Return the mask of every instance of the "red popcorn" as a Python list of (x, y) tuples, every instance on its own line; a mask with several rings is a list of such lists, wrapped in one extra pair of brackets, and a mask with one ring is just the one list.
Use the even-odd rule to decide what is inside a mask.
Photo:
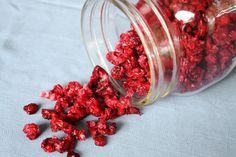
[(112, 69), (111, 74), (112, 78), (117, 79), (115, 80), (119, 80), (123, 78), (125, 74), (126, 70), (121, 66), (116, 66)]
[[(118, 80), (122, 82), (123, 86), (126, 90), (130, 90), (134, 93), (136, 92), (140, 94), (142, 96), (146, 95), (149, 89), (150, 85), (149, 78), (145, 77), (149, 72), (149, 67), (145, 53), (140, 39), (135, 30), (131, 30), (126, 33), (123, 33), (120, 38), (120, 40), (116, 47), (115, 52), (108, 52), (107, 56), (107, 60), (111, 63), (115, 65), (113, 69), (111, 71), (111, 75), (113, 79)], [(142, 86), (149, 88), (144, 90)], [(124, 58), (119, 58), (116, 56), (122, 57)], [(119, 55), (115, 55), (113, 54), (118, 54), (119, 52)]]
[(86, 138), (86, 134), (85, 130), (82, 130), (74, 129), (73, 133), (72, 133), (76, 138), (77, 139), (81, 141), (84, 141)]
[(118, 65), (124, 63), (126, 60), (127, 59), (123, 57), (121, 53), (117, 52), (112, 52), (108, 53), (106, 57), (108, 61), (115, 65)]
[(48, 91), (45, 91), (40, 93), (40, 97), (48, 99), (52, 101), (55, 101), (60, 98), (63, 94), (63, 87), (60, 85), (58, 84), (54, 86), (52, 90)]
[(55, 136), (51, 138), (48, 138), (42, 141), (44, 142), (41, 143), (41, 147), (44, 151), (49, 153), (54, 152), (56, 151), (55, 147), (55, 143), (59, 142), (58, 143), (61, 141), (56, 137)]
[(30, 114), (35, 114), (37, 112), (38, 108), (39, 108), (37, 104), (33, 103), (31, 103), (23, 107), (23, 109), (27, 114), (32, 115)]
[[(195, 91), (201, 88), (223, 76), (230, 67), (232, 63), (233, 59), (236, 55), (236, 17), (236, 12), (228, 12), (216, 17), (214, 23), (212, 23), (210, 15), (217, 15), (215, 5), (224, 6), (226, 7), (225, 1), (216, 2), (212, 0), (208, 1), (175, 1), (177, 0), (165, 1), (156, 0), (152, 2), (160, 6), (163, 14), (167, 15), (166, 17), (167, 22), (177, 35), (179, 42), (174, 43), (174, 44), (180, 45), (180, 54), (176, 54), (177, 58), (177, 64), (178, 72), (176, 78), (177, 85), (173, 90), (176, 92), (183, 93)], [(107, 60), (114, 65), (113, 69), (111, 71), (111, 76), (121, 84), (127, 91), (131, 91), (138, 96), (146, 96), (149, 91), (151, 82), (150, 69), (147, 55), (138, 35), (132, 26), (130, 30), (122, 34), (115, 48), (115, 50), (107, 53)], [(147, 22), (147, 25), (155, 32), (157, 37), (162, 36), (161, 29), (161, 24), (157, 19), (156, 15), (144, 0), (139, 0), (136, 6)], [(169, 82), (172, 77), (173, 64), (163, 58), (161, 58), (162, 67), (164, 71), (164, 80)], [(184, 17), (178, 17), (179, 11), (185, 11), (186, 13)], [(187, 12), (194, 16), (186, 20)], [(233, 2), (227, 0), (227, 5), (234, 4)], [(139, 31), (143, 31), (141, 27)]]
[(75, 129), (74, 126), (62, 120), (57, 117), (52, 117), (51, 122), (50, 120), (50, 125), (52, 132), (56, 132), (61, 131), (65, 132), (67, 134), (72, 134), (72, 133), (74, 130)]
[(75, 126), (64, 121), (56, 117), (53, 117), (50, 122), (50, 124), (52, 132), (62, 131), (66, 134), (70, 135), (74, 135), (76, 138), (76, 139), (80, 140), (84, 140), (86, 139), (85, 130), (80, 130), (76, 129), (76, 127)]
[[(95, 67), (90, 80), (89, 80), (88, 84), (82, 85), (76, 81), (70, 82), (66, 85), (64, 87), (59, 84), (53, 87), (53, 89), (46, 92), (42, 96), (56, 102), (53, 109), (42, 109), (41, 113), (43, 118), (50, 121), (50, 127), (52, 132), (56, 132), (61, 131), (67, 135), (61, 139), (55, 136), (46, 139), (42, 142), (41, 146), (44, 151), (49, 153), (54, 152), (58, 152), (60, 153), (67, 152), (67, 156), (72, 157), (77, 157), (80, 155), (74, 152), (75, 143), (78, 139), (78, 141), (84, 141), (90, 135), (94, 141), (95, 145), (102, 147), (106, 145), (106, 139), (107, 137), (115, 134), (117, 129), (116, 123), (112, 122), (107, 122), (125, 114), (140, 114), (139, 109), (132, 106), (131, 95), (132, 97), (132, 92), (128, 93), (128, 95), (124, 97), (120, 96), (119, 92), (113, 87), (109, 79), (109, 76), (105, 70), (98, 66)], [(38, 132), (37, 125), (30, 124), (24, 130), (29, 138), (34, 139), (38, 136)], [(91, 121), (86, 121), (86, 128), (82, 129), (78, 129), (76, 125), (83, 119), (90, 114), (98, 119), (97, 120)]]
[(109, 124), (106, 119), (101, 119), (98, 121), (87, 121), (87, 126), (90, 133), (93, 138), (94, 138), (101, 135), (105, 136), (106, 135), (111, 135), (115, 134), (117, 128), (116, 123), (111, 123)]
[(43, 118), (48, 120), (52, 119), (52, 117), (57, 115), (56, 111), (47, 109), (42, 109), (41, 113)]
[(80, 155), (79, 154), (72, 151), (67, 153), (67, 157), (80, 157)]
[(32, 140), (36, 139), (39, 135), (40, 133), (40, 129), (38, 125), (34, 123), (29, 123), (31, 124), (26, 124), (23, 129), (23, 131), (26, 135), (27, 138), (31, 140)]
[(62, 112), (69, 107), (69, 104), (65, 98), (58, 98), (54, 107), (54, 110), (59, 113)]
[(68, 110), (67, 115), (67, 117), (75, 119), (77, 121), (82, 119), (88, 115), (88, 114), (85, 108), (81, 107), (78, 107), (74, 105), (75, 106), (71, 106)]
[(101, 136), (98, 136), (94, 137), (94, 142), (96, 146), (98, 146), (102, 147), (106, 145), (106, 140), (105, 136), (99, 135)]
[(72, 151), (74, 149), (75, 145), (75, 139), (71, 136), (66, 136), (61, 139), (57, 138), (59, 137), (54, 136), (50, 138), (46, 138), (41, 144), (41, 148), (46, 152), (51, 153), (56, 151), (60, 153), (62, 153), (66, 151)]

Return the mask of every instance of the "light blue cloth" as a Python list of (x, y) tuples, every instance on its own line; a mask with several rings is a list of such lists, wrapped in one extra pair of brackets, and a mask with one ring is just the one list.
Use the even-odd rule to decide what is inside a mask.
[[(27, 140), (21, 130), (25, 123), (34, 122), (44, 126), (45, 129), (47, 125), (47, 120), (42, 120), (40, 112), (31, 116), (26, 115), (21, 108), (29, 102), (34, 102), (41, 103), (43, 108), (51, 108), (53, 104), (51, 102), (42, 100), (38, 98), (39, 92), (46, 89), (50, 89), (54, 84), (59, 83), (63, 84), (71, 80), (78, 80), (81, 82), (86, 82), (90, 75), (92, 68), (81, 41), (80, 30), (80, 16), (81, 10), (84, 0), (0, 0), (0, 108), (0, 157), (48, 157), (67, 156), (56, 153), (50, 154), (44, 153), (40, 146), (41, 140), (54, 134), (47, 128), (38, 139), (34, 141)], [(201, 93), (193, 96), (185, 97), (171, 96), (143, 109), (144, 114), (140, 117), (135, 115), (122, 117), (116, 120), (120, 127), (117, 134), (108, 138), (108, 144), (105, 148), (96, 147), (91, 139), (81, 142), (77, 145), (76, 150), (81, 153), (81, 157), (196, 157), (236, 157), (236, 70), (223, 81)]]

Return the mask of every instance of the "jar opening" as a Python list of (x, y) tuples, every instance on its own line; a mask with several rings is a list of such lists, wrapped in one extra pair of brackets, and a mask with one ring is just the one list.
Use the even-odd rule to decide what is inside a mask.
[[(134, 2), (123, 0), (88, 0), (84, 6), (82, 13), (82, 33), (84, 42), (89, 56), (94, 66), (98, 65), (102, 67), (111, 75), (111, 69), (115, 66), (106, 60), (106, 56), (107, 52), (113, 51), (116, 44), (119, 40), (121, 34), (130, 30), (132, 24), (140, 39), (143, 45), (148, 58), (148, 62), (150, 67), (150, 80), (151, 86), (146, 96), (140, 97), (133, 97), (133, 103), (138, 106), (141, 106), (149, 104), (155, 101), (159, 97), (167, 95), (171, 91), (170, 86), (173, 86), (173, 80), (175, 79), (176, 71), (172, 76), (172, 85), (168, 82), (164, 81), (164, 69), (160, 54), (163, 54), (171, 58), (172, 60), (175, 55), (172, 51), (173, 49), (169, 48), (170, 43), (166, 43), (168, 47), (166, 47), (161, 50), (160, 51), (161, 47), (156, 46), (162, 42), (155, 39), (154, 35), (151, 29), (140, 12), (136, 7), (138, 0)], [(118, 82), (111, 78), (111, 80), (116, 89), (118, 89), (121, 93), (125, 94), (125, 90), (122, 87)], [(165, 38), (169, 38), (166, 34), (165, 29), (164, 32)], [(153, 9), (154, 5), (149, 9)], [(158, 21), (160, 20), (158, 16), (157, 18)], [(176, 61), (174, 65), (176, 67)], [(165, 21), (160, 21), (162, 23)]]

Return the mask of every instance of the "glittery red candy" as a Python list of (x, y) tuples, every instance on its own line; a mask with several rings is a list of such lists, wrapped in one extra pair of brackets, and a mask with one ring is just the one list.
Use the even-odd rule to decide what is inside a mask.
[(117, 80), (119, 80), (123, 78), (125, 74), (126, 70), (121, 66), (116, 66), (112, 69), (111, 73), (112, 77)]
[(56, 114), (56, 111), (47, 109), (42, 109), (41, 113), (43, 118), (48, 120), (52, 119), (53, 116), (56, 116), (57, 112)]
[[(208, 13), (213, 11), (211, 6), (215, 6), (216, 1), (210, 0), (201, 1), (179, 0), (171, 0), (165, 1), (155, 0), (153, 2), (161, 6), (164, 14), (169, 18), (170, 24), (179, 37), (180, 41), (181, 53), (180, 57), (178, 61), (178, 71), (179, 69), (178, 78), (177, 91), (184, 92), (194, 91), (222, 76), (226, 70), (230, 67), (232, 60), (236, 55), (236, 13), (234, 12), (229, 13), (216, 17), (214, 25), (211, 29), (207, 19)], [(114, 79), (119, 81), (127, 91), (132, 91), (140, 96), (144, 96), (148, 93), (150, 86), (150, 72), (147, 56), (139, 38), (133, 27), (132, 27), (130, 31), (122, 34), (119, 41), (115, 47), (115, 50), (107, 53), (107, 59), (110, 63), (114, 64), (114, 68), (111, 70), (111, 74)], [(148, 9), (145, 0), (140, 0), (137, 4), (137, 8), (144, 17), (150, 27), (156, 29), (160, 29), (161, 25), (157, 19), (155, 14)], [(194, 13), (195, 15), (188, 23), (184, 22), (175, 18), (176, 13), (181, 10), (185, 10)], [(173, 64), (169, 60), (162, 59), (165, 74), (164, 74), (166, 81), (169, 81), (172, 76)], [(219, 1), (218, 4), (224, 6), (224, 1)], [(227, 1), (229, 4), (234, 2)]]
[(85, 140), (86, 138), (85, 134), (85, 130), (79, 130), (75, 128), (76, 127), (62, 120), (57, 118), (58, 117), (53, 117), (50, 122), (51, 130), (54, 132), (56, 132), (61, 130), (65, 133), (69, 135), (73, 135), (77, 138), (75, 139), (81, 140)]
[(44, 140), (43, 141), (41, 144), (41, 148), (46, 152), (50, 152), (48, 153), (55, 152), (56, 151), (55, 147), (55, 143), (58, 142), (59, 144), (59, 139), (58, 138), (54, 136), (55, 137), (49, 138), (47, 138)]
[(54, 136), (50, 138), (47, 138), (41, 143), (41, 147), (44, 151), (49, 153), (57, 151), (57, 152), (62, 153), (66, 151), (72, 151), (74, 149), (75, 145), (75, 139), (71, 136), (66, 136), (61, 139), (57, 138), (59, 137)]
[(101, 135), (105, 136), (106, 135), (111, 135), (115, 134), (117, 128), (116, 123), (111, 123), (109, 124), (108, 122), (101, 120), (99, 121), (87, 121), (87, 126), (92, 137), (94, 138)]
[(43, 92), (40, 93), (40, 97), (52, 100), (53, 101), (55, 101), (62, 96), (63, 96), (63, 88), (62, 86), (58, 84), (59, 85), (55, 85), (52, 90)]
[(88, 114), (85, 108), (75, 106), (71, 106), (68, 110), (67, 115), (68, 117), (76, 119), (76, 121), (80, 120), (87, 116)]
[[(138, 108), (132, 106), (130, 100), (131, 95), (124, 97), (120, 97), (117, 91), (112, 86), (107, 73), (103, 69), (99, 67), (95, 67), (93, 74), (88, 84), (83, 86), (76, 82), (70, 83), (67, 86), (63, 87), (59, 85), (54, 86), (53, 90), (49, 91), (46, 97), (53, 101), (56, 101), (54, 109), (42, 109), (42, 118), (50, 120), (50, 125), (53, 132), (62, 131), (68, 135), (62, 139), (58, 139), (57, 137), (47, 138), (42, 142), (41, 147), (47, 152), (54, 152), (56, 151), (62, 153), (66, 151), (68, 152), (68, 156), (79, 156), (79, 154), (73, 152), (74, 147), (75, 139), (82, 140), (86, 140), (86, 131), (77, 129), (74, 122), (78, 121), (82, 119), (88, 115), (93, 115), (99, 117), (100, 121), (91, 121), (87, 122), (87, 126), (90, 134), (94, 141), (95, 145), (100, 146), (105, 146), (106, 142), (106, 136), (115, 134), (117, 128), (116, 123), (108, 123), (107, 121), (118, 117), (127, 114), (141, 114)], [(34, 135), (33, 138), (38, 137)]]
[(120, 36), (120, 40), (118, 44), (117, 44), (114, 52), (108, 52), (107, 55), (107, 60), (111, 63), (115, 65), (113, 69), (111, 71), (111, 75), (113, 79), (121, 81), (125, 89), (132, 91), (133, 93), (137, 92), (140, 96), (142, 96), (146, 95), (150, 87), (150, 83), (149, 78), (145, 77), (148, 75), (149, 71), (149, 67), (145, 53), (140, 39), (135, 30), (131, 30), (126, 33), (124, 33)]
[(82, 129), (82, 130), (75, 129), (72, 134), (76, 137), (76, 139), (80, 140), (81, 141), (85, 140), (86, 138), (86, 134), (85, 130)]
[(102, 147), (106, 145), (106, 140), (105, 136), (99, 135), (101, 136), (98, 136), (94, 137), (94, 142), (96, 146), (98, 146)]
[[(66, 85), (64, 87), (58, 84), (54, 86), (52, 90), (45, 92), (41, 93), (41, 96), (55, 102), (53, 109), (42, 109), (41, 114), (44, 119), (50, 120), (50, 127), (53, 133), (54, 132), (62, 131), (67, 135), (61, 139), (55, 136), (48, 138), (43, 141), (41, 145), (42, 149), (46, 152), (54, 152), (56, 151), (60, 153), (67, 152), (67, 156), (72, 157), (76, 157), (80, 155), (74, 152), (74, 148), (76, 139), (82, 141), (86, 139), (86, 136), (90, 135), (93, 139), (96, 146), (105, 146), (107, 137), (116, 133), (117, 128), (116, 123), (112, 122), (107, 122), (125, 114), (141, 114), (138, 108), (132, 106), (131, 97), (133, 93), (129, 92), (125, 97), (120, 96), (119, 92), (115, 90), (110, 81), (108, 73), (105, 70), (98, 66), (96, 66), (93, 71), (92, 75), (88, 83), (82, 86), (78, 82), (74, 81), (70, 82)], [(91, 121), (87, 121), (86, 124), (87, 129), (77, 129), (77, 123), (89, 115), (93, 115), (91, 116), (97, 117), (97, 120)]]
[(40, 129), (39, 126), (33, 123), (29, 123), (31, 124), (26, 124), (23, 129), (23, 131), (26, 135), (27, 138), (31, 140), (33, 140), (37, 138), (40, 133)]
[(80, 157), (80, 155), (79, 154), (72, 151), (67, 153), (67, 157)]
[(38, 109), (38, 105), (34, 103), (31, 103), (23, 107), (23, 109), (26, 113), (30, 115), (36, 113)]

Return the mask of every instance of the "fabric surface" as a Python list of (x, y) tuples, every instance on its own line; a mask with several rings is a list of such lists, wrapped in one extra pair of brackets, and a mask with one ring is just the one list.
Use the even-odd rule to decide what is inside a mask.
[[(81, 41), (80, 30), (80, 16), (81, 10), (84, 0), (0, 0), (0, 108), (0, 157), (49, 157), (67, 156), (56, 153), (50, 154), (44, 153), (40, 146), (42, 140), (53, 135), (48, 127), (48, 121), (42, 120), (40, 112), (31, 116), (26, 115), (21, 108), (26, 104), (32, 102), (40, 103), (42, 108), (52, 108), (52, 103), (48, 101), (43, 100), (38, 97), (40, 91), (50, 89), (54, 84), (59, 83), (63, 84), (71, 80), (77, 80), (83, 83), (87, 81), (92, 71), (92, 66), (87, 56), (83, 45)], [(214, 86), (196, 95), (187, 97), (171, 96), (161, 100), (151, 106), (145, 107), (142, 111), (144, 114), (140, 116), (133, 115), (129, 116), (125, 116), (116, 120), (119, 125), (119, 129), (117, 134), (108, 138), (108, 144), (105, 148), (96, 147), (91, 139), (79, 143), (76, 148), (82, 157), (131, 157), (129, 156), (141, 157), (236, 157), (236, 71), (234, 70), (227, 78)], [(43, 125), (44, 131), (39, 138), (34, 141), (27, 140), (22, 132), (23, 124), (33, 122)]]

